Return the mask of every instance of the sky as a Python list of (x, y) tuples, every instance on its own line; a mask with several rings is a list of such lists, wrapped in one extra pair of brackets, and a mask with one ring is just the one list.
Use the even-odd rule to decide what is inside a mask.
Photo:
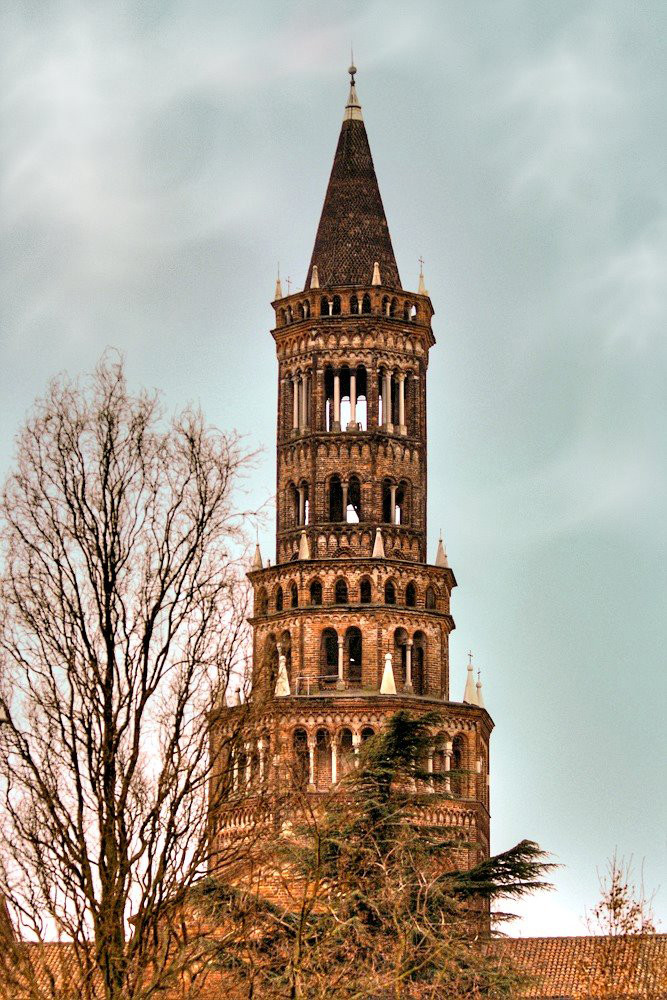
[[(249, 448), (262, 448), (247, 487), (256, 506), (273, 496), (277, 370), (270, 330), (277, 263), (294, 291), (303, 285), (346, 99), (350, 42), (354, 44), (358, 89), (404, 288), (416, 288), (420, 256), (436, 313), (429, 374), (429, 551), (442, 528), (459, 587), (453, 597), (452, 693), (462, 698), (468, 648), (482, 671), (486, 704), (495, 722), (491, 753), (492, 851), (503, 851), (524, 837), (537, 840), (559, 862), (554, 890), (523, 903), (513, 935), (584, 933), (582, 916), (598, 899), (597, 875), (613, 852), (633, 860), (667, 932), (666, 678), (667, 538), (667, 353), (665, 129), (667, 6), (659, 0), (468, 0), (278, 2), (4, 0), (0, 20), (0, 479), (12, 466), (15, 436), (33, 402), (56, 373), (86, 374), (109, 346), (123, 353), (131, 386), (159, 388), (168, 411), (199, 403), (212, 424), (239, 431)], [(270, 518), (260, 532), (265, 555), (274, 552)]]

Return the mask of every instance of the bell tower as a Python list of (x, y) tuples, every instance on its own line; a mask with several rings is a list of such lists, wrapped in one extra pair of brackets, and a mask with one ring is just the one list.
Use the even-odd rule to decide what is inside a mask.
[(435, 342), (431, 327), (433, 308), (420, 273), (417, 292), (406, 291), (401, 283), (355, 84), (356, 69), (350, 66), (351, 86), (303, 291), (283, 295), (280, 281), (276, 283), (274, 337), (278, 362), (276, 565), (264, 566), (258, 546), (249, 576), (254, 591), (252, 697), (266, 717), (265, 736), (236, 769), (238, 793), (245, 803), (253, 793), (253, 760), (265, 786), (279, 788), (296, 775), (313, 794), (330, 789), (353, 764), (359, 745), (399, 708), (418, 713), (438, 709), (444, 718), (427, 765), (431, 771), (451, 772), (444, 785), (451, 794), (451, 807), (439, 822), (465, 827), (479, 845), (474, 857), (489, 855), (488, 750), (492, 723), (471, 680), (462, 703), (450, 701), (449, 671), (450, 597), (456, 581), (440, 541), (434, 564), (427, 563), (426, 506), (427, 474), (426, 382), (429, 352)]

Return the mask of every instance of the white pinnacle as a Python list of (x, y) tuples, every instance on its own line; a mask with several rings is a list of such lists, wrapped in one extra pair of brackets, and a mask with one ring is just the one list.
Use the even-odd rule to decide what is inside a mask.
[(482, 692), (481, 671), (478, 670), (478, 678), (476, 688), (477, 703), (480, 708), (485, 708), (483, 699)]
[(385, 655), (385, 662), (381, 684), (380, 691), (381, 694), (396, 694), (396, 688), (392, 664), (392, 654), (388, 651)]
[(472, 654), (470, 651), (469, 656), (469, 661), (467, 667), (467, 676), (464, 694), (463, 698), (463, 702), (468, 704), (477, 705), (477, 692), (473, 675)]
[(279, 666), (275, 689), (274, 693), (276, 697), (286, 697), (290, 696), (291, 692), (286, 665), (286, 658), (284, 654), (279, 654)]
[(259, 542), (258, 544), (257, 542), (251, 566), (252, 571), (262, 570), (263, 564)]
[(441, 533), (438, 543), (435, 562), (436, 567), (447, 568), (449, 564), (448, 563), (446, 551), (443, 541), (442, 535)]
[(377, 559), (385, 559), (385, 552), (383, 538), (380, 527), (376, 528), (376, 534), (372, 554), (372, 558)]
[(301, 560), (310, 560), (310, 549), (306, 532), (302, 530), (299, 542), (298, 559)]
[(378, 286), (382, 284), (380, 273), (379, 262), (375, 260), (373, 267), (373, 271), (371, 284), (374, 286)]

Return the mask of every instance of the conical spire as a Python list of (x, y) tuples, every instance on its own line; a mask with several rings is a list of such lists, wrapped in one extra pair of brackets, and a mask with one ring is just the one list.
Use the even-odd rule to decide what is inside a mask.
[(254, 554), (251, 565), (251, 570), (254, 571), (260, 570), (263, 568), (263, 564), (259, 542), (257, 542)]
[(396, 689), (395, 680), (393, 672), (392, 659), (392, 653), (386, 652), (384, 659), (384, 667), (380, 690), (380, 694), (397, 694)]
[(446, 568), (449, 566), (447, 558), (446, 550), (444, 546), (443, 539), (441, 533), (438, 544), (435, 561), (435, 567)]
[(306, 287), (313, 287), (311, 277), (315, 265), (322, 287), (337, 285), (368, 286), (371, 282), (376, 261), (384, 285), (400, 289), (401, 284), (363, 119), (354, 81), (356, 67), (350, 66), (351, 85), (340, 134), (306, 281)]
[(372, 554), (372, 558), (377, 559), (385, 559), (385, 551), (382, 533), (380, 527), (376, 528), (376, 532)]
[(483, 699), (482, 692), (481, 671), (478, 670), (478, 679), (476, 685), (476, 691), (477, 703), (480, 708), (484, 708), (485, 707)]
[(468, 654), (469, 660), (467, 667), (467, 676), (463, 700), (464, 703), (476, 705), (477, 703), (477, 692), (473, 675), (472, 654), (471, 652)]

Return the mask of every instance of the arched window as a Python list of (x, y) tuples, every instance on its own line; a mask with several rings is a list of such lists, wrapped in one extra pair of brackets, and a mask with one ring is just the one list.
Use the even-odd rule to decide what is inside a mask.
[(425, 605), (426, 609), (430, 610), (434, 610), (436, 607), (436, 594), (434, 589), (432, 586), (428, 586), (425, 593)]
[(309, 484), (304, 480), (300, 485), (300, 492), (301, 490), (300, 500), (299, 523), (303, 525), (309, 525), (310, 521), (309, 512)]
[(343, 521), (343, 497), (341, 480), (337, 474), (331, 477), (329, 485), (329, 520), (332, 522), (339, 522)]
[(310, 304), (308, 300), (306, 300), (303, 305), (304, 317), (305, 318), (309, 318), (310, 316)]
[(360, 599), (361, 603), (367, 604), (371, 603), (372, 597), (372, 586), (369, 578), (363, 578), (360, 583)]
[(292, 582), (290, 586), (290, 603), (292, 608), (298, 608), (298, 587), (296, 583)]
[(326, 316), (330, 315), (330, 311), (329, 301), (326, 296), (322, 296), (320, 300), (320, 316)]
[(370, 297), (367, 292), (363, 297), (362, 302), (362, 314), (371, 314), (371, 301)]
[(329, 732), (325, 729), (319, 729), (316, 734), (315, 753), (315, 785), (318, 790), (323, 790), (331, 786), (332, 780), (332, 757), (331, 738)]
[(401, 627), (394, 630), (394, 662), (400, 662), (401, 666), (401, 676), (403, 685), (407, 684), (407, 642), (408, 638), (406, 630)]
[(338, 680), (338, 637), (334, 628), (327, 628), (322, 632), (320, 662), (320, 679), (326, 683), (330, 683)]
[(291, 635), (289, 631), (285, 630), (281, 636), (279, 646), (279, 653), (285, 657), (285, 665), (290, 685), (292, 680), (292, 660)]
[(266, 589), (262, 586), (257, 593), (257, 613), (260, 616), (265, 616), (268, 612), (268, 597)]
[(362, 743), (366, 741), (367, 739), (371, 738), (375, 735), (375, 731), (372, 727), (368, 726), (363, 728), (360, 735)]
[(306, 314), (305, 315), (304, 303), (302, 302), (298, 304), (298, 313), (299, 319), (303, 320), (304, 319)]
[(235, 760), (237, 780), (237, 787), (239, 791), (243, 791), (245, 789), (247, 782), (247, 774), (249, 763), (248, 755), (244, 748), (241, 748), (235, 755)]
[(383, 296), (381, 303), (381, 309), (382, 315), (388, 317), (390, 314), (390, 300), (388, 296)]
[(294, 483), (290, 483), (287, 488), (289, 519), (290, 517), (289, 526), (299, 526), (300, 499), (298, 489)]
[(270, 695), (274, 694), (278, 671), (278, 650), (275, 635), (271, 634), (265, 640), (262, 666), (263, 672), (267, 680), (267, 685)]
[(392, 605), (396, 605), (396, 590), (394, 582), (390, 580), (385, 583), (385, 604)]
[(322, 583), (318, 580), (313, 580), (310, 585), (310, 601), (311, 605), (318, 606), (322, 606)]
[(336, 581), (334, 591), (334, 602), (337, 604), (348, 604), (348, 588), (345, 579), (341, 578)]
[(401, 481), (398, 485), (396, 490), (395, 509), (394, 523), (399, 524), (406, 524), (409, 522), (408, 509), (408, 503), (407, 503), (409, 487), (407, 481)]
[(281, 586), (277, 586), (275, 593), (275, 606), (276, 612), (283, 612), (283, 591)]
[(347, 507), (345, 520), (349, 523), (359, 523), (361, 520), (361, 486), (359, 478), (355, 475), (349, 478), (348, 486)]
[(465, 746), (464, 737), (459, 733), (454, 739), (452, 743), (451, 768), (451, 788), (453, 795), (460, 797), (464, 795), (465, 781), (465, 777), (463, 773), (464, 763), (464, 752)]
[(352, 731), (348, 728), (343, 728), (339, 734), (338, 739), (338, 756), (337, 763), (338, 777), (343, 777), (354, 769), (354, 744)]
[(423, 632), (417, 631), (413, 638), (412, 668), (413, 688), (415, 694), (421, 695), (426, 693), (425, 682), (426, 682), (425, 671), (425, 660), (426, 638)]
[(395, 297), (391, 300), (389, 312), (390, 317), (394, 318), (397, 314), (398, 304), (397, 300)]
[(340, 296), (334, 294), (332, 305), (332, 315), (341, 315), (341, 301)]
[(405, 302), (403, 312), (403, 316), (404, 320), (409, 321), (410, 319), (410, 304), (409, 302)]
[(352, 295), (350, 299), (350, 313), (354, 315), (359, 315), (359, 301), (357, 295)]
[(356, 406), (356, 422), (360, 427), (361, 430), (367, 430), (368, 410), (368, 399), (367, 376), (366, 369), (362, 364), (356, 368), (356, 391), (357, 395)]
[(293, 772), (294, 782), (297, 787), (303, 787), (309, 783), (309, 758), (308, 739), (306, 730), (300, 728), (296, 728), (293, 734)]
[(416, 607), (416, 588), (415, 583), (411, 582), (406, 586), (405, 598), (405, 602), (407, 607)]
[(392, 523), (392, 485), (389, 479), (385, 479), (382, 484), (382, 518), (383, 522), (388, 524)]
[(348, 662), (348, 682), (355, 685), (361, 684), (362, 678), (362, 634), (359, 628), (355, 626), (348, 629), (346, 635), (346, 639)]

